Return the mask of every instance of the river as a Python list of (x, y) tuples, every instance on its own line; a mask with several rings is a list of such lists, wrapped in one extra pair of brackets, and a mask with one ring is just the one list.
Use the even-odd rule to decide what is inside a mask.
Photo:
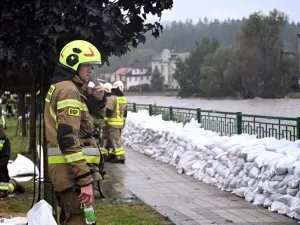
[(199, 108), (207, 110), (214, 110), (232, 112), (241, 112), (245, 114), (251, 114), (272, 116), (291, 117), (300, 117), (300, 100), (296, 99), (263, 99), (255, 98), (257, 99), (237, 100), (212, 100), (197, 98), (182, 99), (174, 97), (156, 96), (127, 96), (129, 103), (148, 104), (155, 104), (159, 106), (168, 106), (190, 108)]

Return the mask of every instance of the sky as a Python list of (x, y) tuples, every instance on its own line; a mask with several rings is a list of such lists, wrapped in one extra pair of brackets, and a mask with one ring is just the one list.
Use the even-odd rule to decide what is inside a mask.
[[(162, 17), (162, 21), (174, 21), (172, 20), (180, 21), (184, 21), (188, 18), (192, 19), (195, 24), (201, 16), (202, 19), (206, 16), (209, 20), (217, 18), (217, 19), (224, 20), (228, 18), (237, 19), (237, 18), (248, 17), (251, 13), (255, 12), (260, 11), (267, 13), (275, 8), (281, 11), (286, 13), (289, 17), (290, 21), (300, 22), (300, 0), (173, 0), (174, 2), (172, 10), (164, 11)], [(152, 16), (147, 16), (147, 20), (156, 20), (157, 18), (151, 15)]]

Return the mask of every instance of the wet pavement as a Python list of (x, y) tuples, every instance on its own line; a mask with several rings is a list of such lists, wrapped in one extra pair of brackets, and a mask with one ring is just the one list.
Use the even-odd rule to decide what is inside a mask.
[(265, 208), (253, 205), (245, 200), (230, 193), (221, 191), (214, 187), (203, 183), (187, 175), (178, 174), (175, 168), (171, 166), (157, 161), (129, 148), (126, 148), (126, 164), (116, 164), (106, 163), (105, 168), (116, 182), (113, 183), (122, 190), (122, 183), (126, 189), (133, 194), (130, 198), (136, 196), (161, 214), (168, 217), (174, 223), (178, 225), (206, 225), (210, 224), (223, 225), (290, 225), (298, 224), (298, 222), (285, 216), (270, 212)]

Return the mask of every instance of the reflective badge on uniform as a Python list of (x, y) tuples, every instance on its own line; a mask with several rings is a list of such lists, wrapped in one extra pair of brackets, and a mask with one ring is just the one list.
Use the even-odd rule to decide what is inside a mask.
[(68, 115), (73, 116), (78, 116), (76, 117), (80, 116), (80, 110), (76, 108), (69, 108), (68, 111)]

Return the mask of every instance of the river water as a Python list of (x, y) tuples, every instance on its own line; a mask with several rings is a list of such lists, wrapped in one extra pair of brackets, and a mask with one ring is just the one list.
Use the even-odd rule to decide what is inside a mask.
[(155, 104), (159, 106), (168, 106), (190, 108), (200, 108), (204, 110), (214, 110), (230, 112), (241, 112), (245, 114), (250, 114), (271, 116), (292, 117), (300, 117), (300, 100), (296, 99), (263, 99), (255, 98), (257, 99), (237, 100), (211, 100), (198, 98), (182, 99), (174, 97), (156, 96), (127, 96), (129, 103), (148, 104)]

